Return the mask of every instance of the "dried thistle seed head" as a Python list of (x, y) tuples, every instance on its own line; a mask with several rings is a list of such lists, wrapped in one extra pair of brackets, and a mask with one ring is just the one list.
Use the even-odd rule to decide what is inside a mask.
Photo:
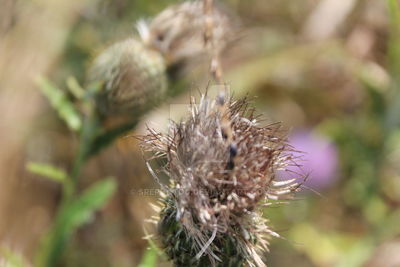
[(232, 21), (225, 10), (220, 5), (214, 5), (210, 15), (206, 15), (204, 10), (203, 1), (188, 1), (174, 5), (166, 9), (156, 16), (147, 26), (143, 23), (139, 23), (138, 28), (140, 34), (145, 42), (159, 51), (164, 55), (167, 60), (169, 66), (188, 59), (197, 57), (205, 52), (209, 49), (205, 44), (205, 34), (208, 21), (212, 21), (212, 34), (215, 46), (214, 49), (221, 50), (233, 36), (232, 26)]
[[(267, 248), (267, 238), (278, 235), (269, 229), (258, 208), (271, 200), (290, 198), (299, 187), (293, 180), (279, 182), (275, 178), (275, 171), (284, 169), (287, 165), (292, 164), (291, 149), (286, 142), (286, 135), (278, 123), (262, 126), (257, 121), (260, 117), (255, 115), (254, 110), (248, 107), (248, 102), (245, 98), (237, 101), (221, 96), (214, 102), (203, 95), (198, 106), (192, 105), (190, 110), (191, 116), (184, 122), (172, 124), (169, 134), (161, 134), (150, 129), (148, 135), (143, 137), (143, 149), (153, 154), (152, 159), (163, 158), (168, 161), (160, 170), (170, 175), (171, 183), (167, 189), (168, 194), (163, 201), (164, 208), (160, 215), (160, 235), (168, 255), (180, 266), (189, 264), (199, 266), (205, 262), (214, 266), (227, 266), (219, 260), (229, 258), (236, 261), (236, 267), (245, 261), (252, 266), (265, 266), (259, 253)], [(152, 171), (155, 177), (157, 172)], [(232, 253), (238, 256), (233, 258)], [(209, 256), (204, 258), (203, 254)]]
[(145, 111), (157, 103), (165, 94), (167, 90), (166, 66), (162, 55), (158, 52), (146, 46), (140, 41), (131, 38), (115, 44), (108, 48), (98, 56), (94, 60), (88, 72), (88, 83), (100, 82), (102, 87), (97, 99), (97, 105), (100, 111), (105, 114), (128, 114), (137, 115)]

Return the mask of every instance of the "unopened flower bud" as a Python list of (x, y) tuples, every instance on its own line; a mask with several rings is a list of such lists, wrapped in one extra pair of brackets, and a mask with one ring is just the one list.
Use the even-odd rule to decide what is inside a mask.
[(98, 108), (101, 113), (109, 115), (114, 114), (125, 114), (140, 115), (152, 107), (164, 97), (167, 90), (166, 66), (162, 55), (157, 51), (148, 47), (141, 42), (132, 38), (114, 44), (108, 48), (98, 56), (94, 60), (88, 72), (88, 83), (99, 82), (101, 87), (100, 91), (96, 98)]

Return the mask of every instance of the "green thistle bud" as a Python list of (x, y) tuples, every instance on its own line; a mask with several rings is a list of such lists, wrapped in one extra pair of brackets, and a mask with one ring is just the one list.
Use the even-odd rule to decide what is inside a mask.
[(165, 72), (166, 68), (164, 60), (160, 53), (147, 47), (142, 43), (132, 38), (117, 43), (108, 48), (97, 57), (90, 68), (88, 74), (88, 83), (101, 82), (101, 89), (96, 99), (98, 108), (101, 113), (110, 115), (115, 114), (125, 114), (140, 115), (152, 107), (164, 97), (167, 90), (167, 78)]
[[(199, 106), (192, 105), (190, 116), (185, 122), (173, 124), (167, 135), (149, 129), (150, 133), (142, 138), (144, 151), (152, 153), (151, 159), (163, 159), (167, 162), (159, 171), (169, 175), (171, 183), (168, 187), (162, 186), (167, 195), (161, 199), (162, 208), (158, 222), (158, 232), (166, 253), (174, 262), (176, 266), (252, 266), (265, 266), (262, 257), (262, 252), (268, 249), (268, 239), (272, 236), (280, 236), (268, 227), (266, 219), (262, 217), (260, 208), (272, 204), (271, 200), (289, 198), (301, 187), (294, 179), (286, 181), (277, 181), (275, 176), (276, 170), (285, 170), (287, 165), (293, 165), (290, 146), (286, 143), (286, 134), (281, 130), (279, 124), (260, 126), (258, 122), (260, 117), (256, 116), (253, 109), (249, 109), (247, 100), (229, 101), (223, 96), (219, 96), (214, 102), (202, 96)], [(150, 168), (153, 175), (157, 180), (156, 172)]]

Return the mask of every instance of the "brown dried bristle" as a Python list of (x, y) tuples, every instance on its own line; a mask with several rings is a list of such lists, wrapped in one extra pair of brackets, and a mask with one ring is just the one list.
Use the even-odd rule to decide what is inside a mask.
[[(163, 201), (163, 210), (160, 215), (159, 232), (167, 253), (179, 267), (188, 264), (199, 266), (210, 264), (214, 266), (226, 266), (227, 261), (232, 262), (233, 266), (240, 266), (246, 262), (251, 266), (265, 266), (261, 258), (262, 251), (267, 249), (269, 236), (279, 236), (270, 229), (258, 208), (274, 200), (292, 197), (294, 191), (298, 190), (300, 186), (295, 180), (277, 181), (274, 174), (278, 170), (285, 170), (286, 166), (293, 163), (290, 146), (286, 143), (286, 134), (278, 123), (262, 126), (257, 121), (261, 118), (255, 115), (254, 109), (248, 107), (248, 99), (234, 100), (220, 95), (214, 102), (203, 95), (199, 105), (191, 105), (191, 116), (184, 122), (172, 124), (169, 134), (161, 134), (149, 128), (149, 134), (142, 138), (142, 146), (145, 152), (151, 152), (153, 156), (147, 160), (166, 159), (166, 163), (160, 171), (166, 172), (172, 181), (166, 190), (167, 194)], [(157, 171), (150, 170), (157, 180)]]
[(186, 1), (173, 5), (167, 8), (153, 18), (149, 24), (141, 21), (138, 26), (138, 30), (144, 42), (148, 45), (161, 52), (167, 60), (168, 65), (173, 65), (180, 62), (200, 56), (205, 55), (209, 45), (209, 40), (205, 40), (204, 33), (206, 22), (211, 18), (213, 22), (212, 28), (210, 33), (213, 37), (214, 49), (221, 50), (229, 43), (235, 39), (234, 29), (235, 25), (233, 16), (229, 14), (228, 10), (219, 4), (213, 4), (210, 14), (204, 15), (203, 1)]

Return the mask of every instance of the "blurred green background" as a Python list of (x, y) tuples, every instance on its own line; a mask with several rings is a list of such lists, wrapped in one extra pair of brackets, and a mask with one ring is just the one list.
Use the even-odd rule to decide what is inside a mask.
[[(272, 121), (281, 121), (290, 131), (290, 140), (295, 147), (302, 151), (303, 174), (309, 175), (303, 191), (289, 205), (278, 205), (265, 210), (265, 216), (270, 219), (272, 227), (284, 238), (271, 240), (270, 252), (266, 256), (269, 266), (400, 267), (400, 13), (397, 0), (226, 0), (221, 2), (240, 18), (244, 34), (236, 44), (222, 54), (222, 63), (226, 80), (237, 96), (248, 95), (254, 98), (255, 107)], [(37, 86), (37, 76), (46, 77), (63, 89), (73, 76), (83, 85), (86, 70), (94, 55), (114, 42), (137, 34), (133, 26), (139, 18), (150, 18), (177, 0), (83, 0), (79, 1), (57, 0), (1, 0), (0, 23), (0, 199), (0, 266), (32, 266), (43, 236), (52, 224), (61, 198), (61, 186), (55, 182), (45, 179), (26, 170), (26, 164), (31, 161), (48, 163), (65, 170), (69, 170), (78, 141), (59, 118)], [(148, 253), (149, 242), (142, 237), (155, 231), (144, 222), (154, 214), (149, 204), (156, 201), (157, 195), (136, 194), (140, 189), (157, 188), (147, 171), (136, 140), (132, 138), (121, 138), (86, 164), (79, 187), (84, 188), (103, 177), (113, 176), (119, 184), (111, 199), (69, 240), (59, 266), (170, 266), (167, 262), (152, 250)], [(158, 125), (162, 129), (166, 128), (170, 105), (187, 102), (190, 89), (145, 116), (132, 134), (144, 133), (146, 123)], [(192, 88), (201, 88), (211, 79), (207, 71), (195, 75), (188, 71), (184, 78)]]

